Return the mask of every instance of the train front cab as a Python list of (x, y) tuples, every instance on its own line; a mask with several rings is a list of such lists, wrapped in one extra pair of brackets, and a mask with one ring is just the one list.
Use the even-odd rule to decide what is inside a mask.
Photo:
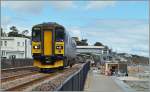
[(63, 29), (62, 32), (59, 30), (58, 31), (53, 29), (39, 30), (34, 30), (33, 28), (32, 35), (32, 52), (34, 60), (33, 66), (40, 68), (63, 68), (64, 66), (64, 34), (65, 36), (64, 31)]

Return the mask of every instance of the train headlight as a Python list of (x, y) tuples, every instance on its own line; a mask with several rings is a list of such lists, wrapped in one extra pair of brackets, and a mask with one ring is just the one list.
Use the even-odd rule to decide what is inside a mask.
[(56, 46), (56, 49), (63, 49), (63, 46)]
[(39, 46), (33, 46), (34, 49), (39, 49), (41, 47)]
[(59, 46), (56, 46), (56, 49), (59, 49)]
[(37, 47), (39, 46), (34, 46), (35, 49), (39, 48)]

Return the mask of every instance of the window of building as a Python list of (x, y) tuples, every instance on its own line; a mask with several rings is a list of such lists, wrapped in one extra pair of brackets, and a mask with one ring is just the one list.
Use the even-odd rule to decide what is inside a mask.
[(2, 47), (3, 45), (3, 41), (2, 40), (0, 44), (1, 44)]
[(3, 55), (5, 56), (5, 51), (3, 51)]
[(17, 46), (20, 46), (20, 42), (17, 42)]
[(103, 57), (103, 60), (106, 60), (106, 57)]
[(4, 45), (7, 46), (7, 41), (4, 41)]
[(3, 57), (3, 51), (2, 49), (1, 54)]
[(15, 59), (16, 57), (16, 55), (10, 55), (9, 58), (11, 59)]
[(31, 41), (27, 41), (29, 42), (29, 45), (31, 45)]
[(22, 42), (22, 46), (24, 46), (24, 42)]
[(6, 51), (2, 50), (2, 56), (5, 56), (5, 52)]

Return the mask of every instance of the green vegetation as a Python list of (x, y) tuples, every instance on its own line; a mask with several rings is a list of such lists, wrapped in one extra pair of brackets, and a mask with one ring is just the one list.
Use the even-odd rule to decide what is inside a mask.
[(79, 46), (88, 46), (87, 39), (83, 39), (80, 41), (76, 41), (78, 47)]
[[(27, 30), (22, 31), (22, 33), (19, 33), (19, 31), (16, 26), (11, 26), (10, 29), (12, 31), (8, 32), (8, 37), (23, 37), (31, 39), (31, 37), (29, 36), (26, 35), (30, 32)], [(6, 36), (6, 33), (2, 31), (4, 30), (1, 28), (1, 35), (2, 37)]]
[(97, 42), (93, 45), (96, 46), (104, 46), (101, 42)]

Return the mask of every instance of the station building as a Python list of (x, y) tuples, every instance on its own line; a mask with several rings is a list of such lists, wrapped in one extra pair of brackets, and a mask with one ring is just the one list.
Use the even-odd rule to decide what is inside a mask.
[(90, 53), (94, 55), (96, 55), (100, 57), (99, 60), (100, 63), (103, 63), (107, 61), (111, 60), (111, 49), (107, 48), (104, 46), (77, 46), (77, 54), (84, 53)]
[(1, 43), (0, 41), (1, 51), (1, 56), (2, 58), (6, 58), (8, 59), (13, 57), (14, 58), (32, 58), (31, 51), (31, 40), (27, 38), (19, 37), (1, 37)]
[(126, 76), (127, 73), (128, 75), (127, 65), (127, 61), (125, 60), (120, 60), (122, 59), (118, 60), (113, 61), (115, 60), (112, 61), (109, 61), (105, 62), (105, 67), (104, 65), (105, 69), (105, 75), (113, 75), (111, 73), (115, 74), (116, 75), (121, 75)]

